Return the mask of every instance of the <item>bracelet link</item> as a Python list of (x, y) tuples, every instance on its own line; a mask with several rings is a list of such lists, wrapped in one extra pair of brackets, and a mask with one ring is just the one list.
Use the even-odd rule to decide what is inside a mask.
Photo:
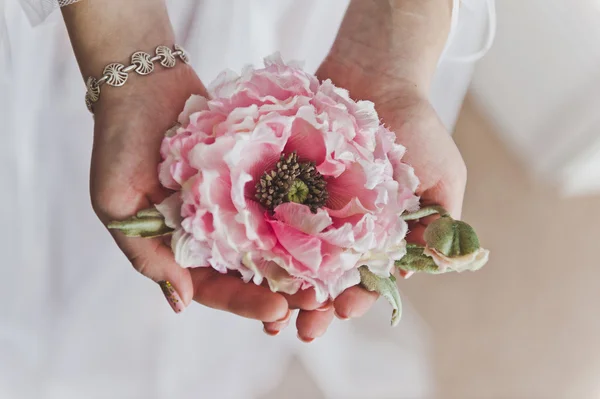
[(139, 51), (133, 54), (131, 58), (131, 63), (136, 66), (135, 72), (142, 76), (150, 74), (154, 69), (154, 65), (152, 61), (152, 56), (148, 53)]
[(190, 62), (189, 57), (185, 49), (181, 46), (177, 44), (175, 44), (174, 47), (176, 51), (177, 55), (184, 63), (189, 64)]
[(88, 94), (91, 101), (94, 102), (98, 101), (100, 92), (100, 87), (97, 80), (93, 77), (90, 76), (86, 81), (87, 94)]
[(161, 57), (160, 63), (163, 67), (170, 68), (174, 67), (176, 63), (176, 60), (172, 53), (170, 48), (165, 46), (160, 46), (156, 48), (156, 55), (160, 57)]
[(104, 68), (103, 75), (109, 76), (106, 83), (111, 86), (115, 87), (119, 87), (124, 85), (127, 80), (128, 76), (127, 72), (122, 72), (125, 67), (123, 64), (117, 63), (111, 63)]
[(85, 98), (85, 103), (87, 108), (90, 113), (93, 113), (93, 103), (89, 94), (90, 93), (86, 93)]

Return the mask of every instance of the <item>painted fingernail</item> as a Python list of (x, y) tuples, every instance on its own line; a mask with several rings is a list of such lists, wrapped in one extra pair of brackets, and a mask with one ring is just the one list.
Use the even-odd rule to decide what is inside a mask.
[(277, 323), (284, 323), (288, 322), (291, 316), (292, 312), (290, 309), (288, 309), (286, 314), (283, 318), (276, 321), (274, 322)]
[(334, 310), (334, 313), (337, 318), (341, 320), (349, 320), (350, 318), (351, 317), (345, 316), (343, 316), (338, 313), (337, 310)]
[(324, 311), (327, 311), (331, 309), (332, 304), (331, 300), (329, 300), (322, 305), (318, 308), (314, 310), (322, 312)]
[(168, 281), (161, 281), (158, 283), (165, 297), (175, 313), (179, 313), (184, 310), (185, 306), (179, 295), (176, 291), (172, 284)]
[(263, 330), (267, 335), (274, 336), (278, 335), (282, 330), (288, 326), (291, 317), (292, 311), (288, 308), (286, 315), (282, 318), (274, 322), (264, 324)]
[(280, 330), (276, 330), (274, 329), (272, 330), (265, 327), (264, 326), (263, 330), (267, 335), (272, 336), (277, 336), (280, 332)]
[(306, 344), (313, 342), (315, 338), (307, 338), (300, 336), (302, 335), (297, 334), (298, 339), (305, 343), (308, 343)]

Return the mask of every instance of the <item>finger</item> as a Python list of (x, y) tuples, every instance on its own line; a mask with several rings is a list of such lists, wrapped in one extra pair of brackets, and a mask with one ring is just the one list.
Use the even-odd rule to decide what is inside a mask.
[(135, 269), (143, 275), (158, 283), (164, 294), (168, 302), (175, 312), (179, 313), (187, 307), (192, 300), (194, 291), (191, 276), (189, 270), (180, 267), (174, 260), (172, 252), (170, 248), (164, 245), (161, 238), (151, 239), (125, 237), (121, 232), (113, 232), (113, 236), (119, 246), (131, 262)]
[(298, 332), (298, 338), (305, 343), (310, 343), (315, 339), (323, 335), (327, 330), (334, 317), (334, 310), (332, 305), (328, 309), (321, 311), (316, 310), (308, 311), (300, 311), (296, 321), (296, 325)]
[[(461, 216), (465, 190), (465, 183), (458, 179), (455, 181), (454, 176), (450, 176), (444, 181), (440, 181), (433, 186), (422, 192), (417, 192), (417, 194), (421, 196), (421, 207), (425, 207), (433, 205), (437, 205), (441, 206), (454, 218), (459, 220)], [(423, 219), (428, 221), (426, 225), (439, 217), (435, 215)]]
[(323, 305), (316, 300), (316, 294), (314, 288), (299, 291), (295, 294), (291, 295), (287, 294), (283, 294), (287, 301), (290, 309), (314, 310)]
[[(193, 299), (193, 287), (189, 270), (180, 267), (175, 261), (170, 247), (165, 244), (165, 236), (153, 239), (128, 237), (118, 230), (109, 230), (114, 240), (130, 261), (135, 269), (143, 275), (158, 283), (169, 304), (176, 313), (183, 311)], [(130, 190), (115, 191), (113, 187), (106, 186), (106, 179), (96, 178), (92, 170), (92, 194), (94, 210), (100, 219), (105, 225), (114, 220), (122, 220), (137, 212), (136, 210), (150, 208), (152, 203), (158, 203), (169, 193), (165, 190), (158, 187), (158, 182), (151, 195), (146, 196)], [(110, 209), (117, 209), (112, 213)]]
[(292, 310), (288, 309), (288, 311), (283, 319), (272, 322), (264, 322), (263, 325), (264, 332), (269, 335), (274, 336), (278, 335), (280, 332), (288, 326), (292, 315)]
[(337, 297), (334, 302), (335, 313), (339, 319), (348, 319), (363, 316), (373, 305), (377, 300), (379, 296), (377, 293), (368, 291), (359, 286), (355, 286), (349, 288)]
[(209, 267), (190, 269), (191, 276), (193, 284), (194, 300), (204, 305), (215, 309), (227, 311), (244, 317), (269, 322), (273, 322), (282, 319), (287, 315), (288, 305), (284, 297), (280, 294), (272, 292), (267, 288), (250, 283), (245, 283), (239, 276), (222, 274)]

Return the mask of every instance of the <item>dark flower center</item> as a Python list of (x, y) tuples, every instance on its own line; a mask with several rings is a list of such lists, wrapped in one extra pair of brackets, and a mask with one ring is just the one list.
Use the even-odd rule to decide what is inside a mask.
[(281, 154), (280, 159), (273, 170), (264, 172), (256, 186), (256, 199), (266, 208), (272, 211), (279, 205), (286, 202), (292, 202), (307, 205), (314, 214), (317, 209), (324, 206), (328, 198), (328, 193), (326, 189), (327, 184), (323, 177), (316, 169), (314, 162), (299, 162), (295, 151), (289, 155)]

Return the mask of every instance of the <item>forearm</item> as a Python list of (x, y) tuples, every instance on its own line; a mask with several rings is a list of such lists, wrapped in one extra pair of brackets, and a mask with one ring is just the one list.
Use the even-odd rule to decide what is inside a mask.
[(422, 92), (427, 92), (449, 32), (451, 20), (452, 0), (352, 0), (346, 14), (335, 42), (328, 58), (328, 62), (337, 63), (339, 68), (346, 68), (346, 75), (359, 79), (367, 77), (372, 78), (380, 77), (386, 80), (402, 80), (408, 82)]
[(99, 76), (106, 65), (112, 62), (124, 62), (134, 51), (142, 51), (151, 52), (157, 45), (164, 45), (171, 46), (174, 42), (174, 35), (167, 12), (164, 0), (91, 0), (76, 3), (62, 8), (63, 15), (77, 60), (83, 76)]

